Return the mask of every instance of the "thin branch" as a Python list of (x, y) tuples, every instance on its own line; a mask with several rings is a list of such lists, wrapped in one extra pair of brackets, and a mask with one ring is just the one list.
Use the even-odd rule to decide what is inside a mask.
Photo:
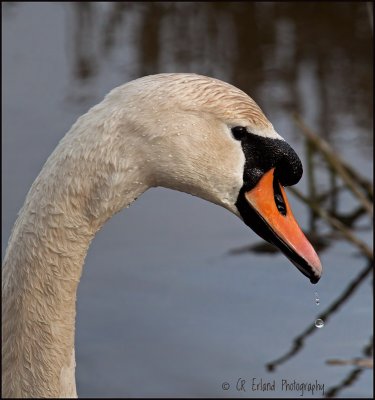
[(358, 238), (342, 223), (338, 219), (333, 217), (315, 203), (310, 200), (303, 195), (298, 189), (291, 187), (287, 188), (301, 200), (308, 205), (323, 219), (327, 222), (334, 228), (340, 231), (345, 238), (359, 248), (363, 254), (371, 260), (373, 260), (373, 251), (368, 245)]
[[(364, 281), (373, 270), (373, 264), (370, 262), (350, 283), (337, 299), (322, 313), (318, 317), (326, 323), (333, 314), (348, 300)], [(284, 363), (301, 351), (305, 343), (307, 337), (318, 331), (314, 323), (306, 328), (303, 332), (294, 338), (290, 350), (288, 351), (282, 356), (266, 365), (267, 371), (275, 371), (276, 367)]]
[(294, 115), (294, 118), (298, 126), (300, 127), (303, 134), (309, 141), (316, 146), (325, 158), (328, 163), (340, 176), (347, 186), (351, 191), (358, 199), (370, 215), (373, 216), (373, 206), (366, 196), (358, 187), (358, 180), (353, 178), (353, 172), (356, 176), (360, 175), (351, 168), (351, 174), (349, 173), (345, 164), (338, 155), (334, 153), (329, 144), (324, 140), (315, 134), (309, 129), (298, 115)]

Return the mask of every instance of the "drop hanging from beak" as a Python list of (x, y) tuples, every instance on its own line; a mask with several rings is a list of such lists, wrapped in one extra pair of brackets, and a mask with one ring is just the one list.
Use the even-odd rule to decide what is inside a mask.
[(245, 192), (244, 196), (248, 204), (255, 212), (262, 222), (258, 223), (256, 229), (249, 223), (249, 225), (262, 237), (279, 248), (301, 272), (309, 278), (312, 283), (317, 283), (322, 273), (322, 267), (318, 256), (310, 243), (299, 226), (293, 214), (284, 189), (280, 184), (275, 175), (275, 169), (273, 168), (264, 174), (255, 187), (249, 191)]

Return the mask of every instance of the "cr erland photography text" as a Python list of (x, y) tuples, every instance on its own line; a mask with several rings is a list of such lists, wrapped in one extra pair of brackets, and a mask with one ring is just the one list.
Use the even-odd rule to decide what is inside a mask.
[(260, 392), (274, 392), (279, 391), (288, 392), (292, 395), (298, 393), (301, 397), (305, 396), (324, 395), (325, 385), (317, 380), (305, 381), (300, 381), (293, 379), (266, 380), (258, 377), (248, 377), (246, 378), (240, 377), (233, 380), (224, 381), (221, 388), (225, 391), (234, 391), (252, 393), (255, 395)]

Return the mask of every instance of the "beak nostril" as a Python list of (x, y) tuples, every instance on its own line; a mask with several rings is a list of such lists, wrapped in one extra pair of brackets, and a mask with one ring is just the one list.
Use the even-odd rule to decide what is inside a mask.
[(286, 209), (285, 204), (281, 195), (277, 194), (274, 197), (277, 208), (281, 214), (286, 215)]
[(280, 185), (276, 177), (274, 176), (273, 184), (274, 194), (274, 200), (277, 208), (280, 213), (281, 214), (285, 216), (286, 216), (287, 211), (285, 202), (280, 189)]

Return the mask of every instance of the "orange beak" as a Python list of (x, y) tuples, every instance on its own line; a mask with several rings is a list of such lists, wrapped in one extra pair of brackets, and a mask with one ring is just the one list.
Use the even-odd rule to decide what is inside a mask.
[(249, 191), (243, 193), (247, 202), (255, 212), (254, 216), (256, 221), (254, 228), (253, 224), (249, 224), (261, 237), (277, 246), (292, 262), (305, 275), (310, 278), (311, 283), (317, 283), (320, 278), (322, 271), (322, 267), (319, 259), (314, 249), (303, 233), (292, 213), (285, 191), (274, 175), (275, 168), (264, 174), (255, 187)]

